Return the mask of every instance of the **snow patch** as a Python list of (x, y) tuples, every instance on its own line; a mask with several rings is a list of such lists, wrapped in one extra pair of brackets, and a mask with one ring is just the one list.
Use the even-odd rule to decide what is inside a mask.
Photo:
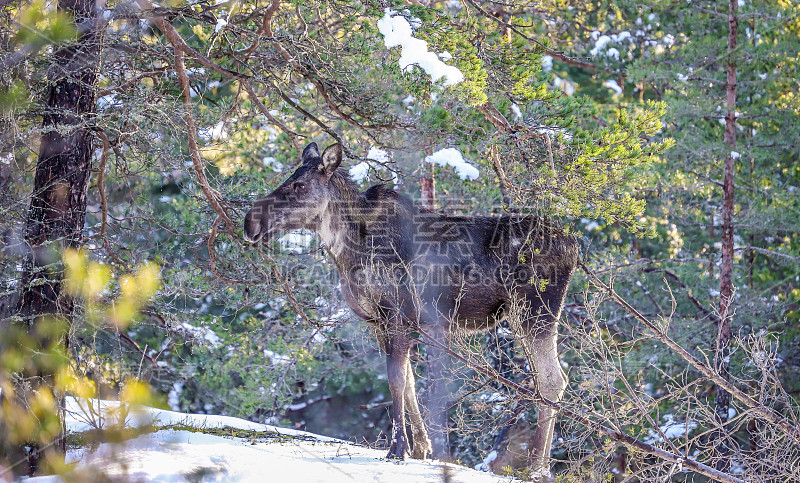
[(496, 459), (498, 455), (497, 451), (493, 450), (486, 456), (482, 462), (475, 466), (475, 470), (486, 472), (491, 471), (490, 464)]
[(214, 140), (223, 140), (227, 138), (227, 133), (225, 130), (225, 123), (221, 121), (214, 125), (204, 128), (198, 130), (198, 135), (202, 138), (207, 141)]
[(609, 43), (611, 42), (611, 37), (607, 35), (602, 35), (596, 40), (594, 48), (590, 52), (592, 56), (596, 56), (599, 52), (602, 49)]
[(171, 409), (176, 411), (180, 411), (180, 406), (179, 401), (180, 395), (183, 390), (184, 383), (179, 381), (174, 383), (173, 383), (172, 387), (168, 394), (168, 404)]
[(599, 230), (600, 226), (598, 222), (596, 221), (591, 220), (583, 218), (582, 217), (581, 222), (581, 223), (585, 225), (585, 229), (588, 231), (592, 231)]
[[(667, 414), (664, 416), (665, 424), (659, 427), (660, 430), (667, 439), (674, 439), (685, 436), (699, 425), (693, 421), (681, 422), (675, 421), (673, 414)], [(645, 438), (645, 442), (652, 444), (655, 443), (663, 442), (663, 439), (659, 433), (652, 429), (648, 431), (649, 437)]]
[(196, 339), (203, 340), (213, 347), (218, 347), (221, 341), (221, 339), (212, 330), (207, 327), (196, 327), (186, 322), (183, 322), (180, 327)]
[(285, 365), (294, 362), (292, 358), (288, 356), (276, 353), (270, 350), (265, 349), (263, 352), (266, 357), (270, 359), (271, 363), (276, 366), (281, 365)]
[(553, 57), (548, 55), (546, 55), (542, 57), (542, 70), (545, 72), (549, 72), (552, 70), (553, 64)]
[(461, 153), (456, 148), (446, 148), (436, 152), (431, 155), (426, 157), (424, 161), (443, 166), (450, 166), (454, 168), (461, 179), (469, 179), (473, 180), (478, 178), (479, 172), (476, 168), (465, 161)]
[(392, 10), (387, 8), (384, 17), (378, 21), (378, 30), (384, 37), (384, 43), (387, 48), (398, 46), (402, 48), (399, 62), (400, 68), (405, 70), (413, 65), (417, 65), (430, 75), (434, 83), (444, 78), (444, 85), (451, 86), (460, 83), (464, 78), (463, 73), (456, 67), (445, 64), (436, 53), (428, 51), (428, 46), (427, 42), (412, 36), (412, 27), (404, 17), (392, 15)]
[(223, 18), (219, 18), (217, 21), (215, 28), (215, 33), (217, 33), (221, 31), (227, 24), (227, 20)]
[(370, 168), (369, 163), (364, 161), (357, 164), (349, 168), (349, 175), (355, 182), (359, 183), (363, 182), (366, 178), (368, 174)]
[(574, 94), (577, 86), (577, 83), (569, 80), (563, 79), (557, 76), (556, 75), (554, 82), (554, 87), (562, 89), (565, 94), (570, 95)]
[(269, 156), (262, 158), (263, 165), (271, 168), (274, 172), (279, 173), (283, 171), (284, 165), (276, 160), (276, 158)]
[(618, 84), (616, 80), (611, 79), (609, 80), (604, 81), (603, 86), (608, 88), (614, 91), (615, 94), (621, 94), (623, 91), (622, 87)]
[(302, 253), (310, 247), (314, 234), (307, 230), (301, 229), (303, 230), (298, 230), (288, 233), (280, 238), (278, 240), (282, 249), (297, 254)]
[(389, 154), (385, 151), (381, 149), (375, 147), (371, 147), (366, 156), (368, 158), (382, 163), (389, 162)]

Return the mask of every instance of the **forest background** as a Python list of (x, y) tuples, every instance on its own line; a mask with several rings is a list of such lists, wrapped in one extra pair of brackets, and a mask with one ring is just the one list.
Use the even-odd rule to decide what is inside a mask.
[[(800, 8), (791, 0), (674, 1), (656, 0), (503, 2), (185, 1), (0, 0), (0, 315), (3, 319), (2, 368), (4, 463), (48, 447), (61, 434), (54, 402), (67, 393), (104, 398), (127, 397), (178, 410), (230, 415), (380, 445), (389, 432), (388, 393), (378, 346), (342, 300), (335, 270), (314, 236), (298, 232), (258, 249), (241, 238), (241, 220), (254, 198), (271, 191), (291, 172), (305, 143), (343, 143), (350, 172), (364, 188), (381, 181), (435, 209), (474, 216), (528, 211), (560, 220), (581, 240), (583, 265), (576, 274), (560, 325), (562, 362), (570, 380), (553, 450), (559, 476), (576, 480), (736, 480), (741, 474), (760, 482), (800, 479), (797, 397), (800, 390), (800, 161)], [(451, 366), (453, 458), (471, 466), (483, 462), (507, 419), (535, 418), (535, 411), (504, 380), (522, 384), (526, 362), (505, 325), (486, 335), (450, 341), (455, 353), (468, 355)], [(493, 471), (514, 472), (513, 443), (527, 425), (517, 424), (500, 447)], [(423, 399), (425, 391), (425, 348), (417, 345), (414, 357)]]

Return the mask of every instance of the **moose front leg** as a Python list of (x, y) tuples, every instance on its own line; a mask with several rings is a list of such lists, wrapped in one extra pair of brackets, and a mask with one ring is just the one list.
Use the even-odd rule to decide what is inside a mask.
[(387, 371), (389, 387), (393, 405), (392, 414), (393, 426), (391, 443), (387, 458), (394, 459), (404, 459), (409, 447), (405, 427), (405, 405), (406, 389), (409, 382), (407, 377), (408, 373), (407, 367), (409, 363), (409, 349), (410, 343), (408, 334), (402, 333), (390, 333), (394, 330), (390, 327), (390, 332), (386, 337), (385, 349), (387, 356)]

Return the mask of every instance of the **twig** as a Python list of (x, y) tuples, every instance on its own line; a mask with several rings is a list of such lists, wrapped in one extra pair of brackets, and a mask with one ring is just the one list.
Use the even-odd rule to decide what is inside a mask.
[(603, 434), (614, 440), (666, 461), (681, 465), (716, 481), (727, 483), (745, 483), (744, 481), (687, 457), (673, 453), (646, 443), (622, 432), (607, 427), (600, 423), (594, 422), (584, 415), (571, 410), (556, 402), (550, 400), (537, 392), (510, 380), (481, 365), (474, 363), (451, 349), (441, 341), (432, 337), (424, 329), (418, 328), (419, 332), (425, 337), (426, 343), (433, 345), (444, 351), (457, 360), (485, 376), (493, 378), (504, 385), (528, 397), (533, 401), (551, 407), (565, 416), (593, 430)]
[(280, 4), (280, 0), (273, 0), (269, 7), (267, 9), (262, 19), (262, 22), (256, 32), (257, 36), (252, 45), (249, 47), (240, 51), (241, 53), (248, 54), (255, 50), (259, 44), (259, 38), (266, 33), (268, 37), (273, 37), (271, 26), (271, 20), (278, 11)]
[(266, 118), (289, 136), (298, 153), (302, 152), (302, 148), (297, 138), (302, 136), (301, 135), (291, 130), (284, 124), (271, 115), (269, 111), (259, 98), (257, 94), (249, 82), (242, 80), (241, 83), (252, 100)]
[(581, 267), (593, 282), (604, 291), (621, 306), (643, 324), (661, 341), (707, 378), (725, 390), (746, 406), (755, 414), (784, 430), (795, 442), (800, 443), (800, 430), (771, 409), (766, 407), (745, 393), (736, 386), (722, 377), (707, 363), (702, 362), (664, 333), (652, 322), (640, 313), (611, 288), (604, 283), (590, 270), (581, 262)]
[(501, 133), (509, 133), (513, 131), (511, 124), (508, 121), (498, 110), (491, 101), (487, 101), (476, 108), (483, 113), (489, 122), (496, 126)]
[[(175, 68), (178, 79), (183, 92), (184, 104), (184, 120), (187, 126), (187, 131), (191, 158), (194, 171), (201, 189), (214, 210), (230, 227), (235, 226), (231, 219), (217, 197), (217, 193), (211, 187), (205, 174), (202, 158), (201, 158), (197, 141), (197, 133), (192, 112), (191, 90), (183, 59), (184, 53), (178, 45), (178, 42), (172, 42), (175, 47)], [(167, 34), (168, 38), (173, 37), (178, 35), (173, 26), (171, 34)]]
[(103, 147), (98, 165), (97, 188), (101, 203), (101, 224), (99, 236), (102, 238), (105, 250), (114, 260), (127, 269), (129, 265), (124, 261), (112, 250), (106, 234), (108, 213), (107, 198), (104, 187), (104, 173), (110, 149), (110, 143), (108, 137), (100, 128), (94, 130), (103, 143)]

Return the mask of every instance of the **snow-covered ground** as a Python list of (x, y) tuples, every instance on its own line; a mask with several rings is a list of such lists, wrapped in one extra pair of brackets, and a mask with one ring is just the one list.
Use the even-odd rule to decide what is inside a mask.
[[(68, 399), (67, 427), (70, 432), (83, 432), (100, 426), (110, 427), (122, 419), (127, 427), (172, 427), (149, 432), (120, 443), (104, 443), (92, 449), (69, 450), (67, 460), (76, 464), (72, 481), (94, 480), (100, 472), (116, 481), (169, 482), (187, 481), (290, 482), (294, 483), (317, 482), (433, 482), (448, 481), (468, 483), (484, 483), (510, 480), (457, 465), (447, 465), (434, 461), (410, 461), (395, 462), (384, 459), (386, 451), (367, 448), (343, 441), (300, 431), (275, 427), (224, 416), (186, 414), (144, 407), (127, 410), (117, 402), (94, 400), (91, 407), (84, 400)], [(259, 432), (254, 437), (240, 438), (206, 434), (199, 430), (225, 427)], [(37, 477), (26, 481), (41, 483), (63, 481), (58, 477)], [(443, 478), (446, 470), (451, 480)], [(185, 430), (188, 426), (198, 430)]]

